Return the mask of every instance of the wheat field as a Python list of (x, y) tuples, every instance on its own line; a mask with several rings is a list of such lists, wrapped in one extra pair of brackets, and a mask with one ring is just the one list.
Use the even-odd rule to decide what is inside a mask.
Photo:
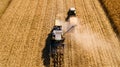
[[(78, 17), (80, 21), (75, 29), (77, 31), (74, 33), (70, 33), (66, 34), (65, 38), (64, 57), (64, 67), (120, 67), (120, 42), (118, 37), (112, 25), (110, 20), (106, 14), (99, 0), (10, 0), (0, 0), (0, 52), (0, 67), (49, 67), (49, 61), (47, 51), (50, 49), (46, 49), (46, 42), (48, 35), (52, 29), (54, 25), (54, 20), (57, 18), (64, 21), (67, 15), (67, 12), (70, 7), (75, 7), (77, 16)], [(118, 22), (115, 22), (116, 27), (119, 29), (120, 25), (116, 23), (119, 23), (120, 18), (118, 17), (116, 18)], [(111, 16), (113, 15), (110, 11), (109, 13)], [(120, 13), (118, 11), (118, 10), (116, 12)], [(108, 10), (111, 8), (107, 7), (110, 8), (106, 10)], [(107, 2), (103, 3), (104, 4)], [(112, 4), (114, 3), (109, 3)]]

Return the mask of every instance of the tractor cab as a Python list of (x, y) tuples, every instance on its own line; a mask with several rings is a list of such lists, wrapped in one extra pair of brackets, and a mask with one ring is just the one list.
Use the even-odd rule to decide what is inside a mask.
[(66, 22), (67, 21), (69, 21), (69, 18), (73, 16), (76, 16), (76, 9), (74, 8), (70, 8), (67, 14)]

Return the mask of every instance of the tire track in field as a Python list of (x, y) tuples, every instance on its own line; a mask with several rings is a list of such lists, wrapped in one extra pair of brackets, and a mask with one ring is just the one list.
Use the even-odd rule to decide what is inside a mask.
[[(55, 13), (54, 2), (55, 4), (54, 0), (50, 1), (45, 0), (45, 1), (40, 0), (38, 1), (42, 3), (37, 4), (39, 5), (37, 9), (37, 11), (35, 15), (34, 22), (33, 22), (29, 32), (29, 36), (28, 34), (26, 44), (27, 45), (25, 51), (23, 62), (22, 64), (26, 63), (24, 64), (26, 64), (25, 67), (27, 66), (31, 67), (35, 66), (40, 67), (38, 66), (42, 67), (44, 66), (44, 64), (43, 66), (44, 62), (43, 60), (47, 58), (42, 58), (42, 49), (44, 49), (45, 44), (45, 40), (47, 37), (47, 35), (50, 31), (54, 23)], [(41, 9), (42, 8), (44, 7), (46, 8), (42, 9), (42, 12)], [(49, 61), (48, 59), (47, 61)], [(41, 5), (42, 4), (44, 5)]]
[[(17, 11), (15, 16), (14, 17), (14, 18), (11, 22), (10, 26), (8, 26), (7, 33), (4, 33), (4, 37), (1, 42), (2, 46), (3, 46), (2, 49), (3, 49), (2, 52), (2, 57), (0, 57), (4, 59), (2, 61), (4, 60), (5, 62), (5, 66), (12, 66), (13, 65), (14, 67), (15, 63), (14, 65), (15, 59), (13, 59), (14, 58), (16, 58), (18, 56), (14, 54), (18, 51), (15, 50), (13, 50), (18, 48), (18, 50), (20, 45), (17, 45), (17, 47), (15, 47), (14, 43), (17, 37), (18, 31), (20, 32), (22, 32), (18, 30), (20, 29), (19, 27), (21, 23), (21, 21), (23, 17), (26, 10), (23, 9), (27, 9), (26, 8), (29, 2), (28, 0), (26, 1), (22, 1), (21, 3), (23, 4), (20, 5), (18, 10)], [(12, 57), (12, 58), (11, 60), (11, 55)], [(6, 58), (3, 58), (4, 56)], [(18, 35), (19, 37), (21, 36)], [(17, 18), (19, 19), (16, 19)]]
[[(2, 37), (0, 38), (0, 43), (1, 45), (0, 46), (1, 46), (1, 49), (0, 49), (0, 54), (2, 54), (0, 55), (0, 59), (1, 59), (0, 62), (2, 66), (6, 66), (6, 62), (7, 62), (9, 55), (11, 51), (11, 48), (12, 48), (12, 44), (11, 44), (14, 40), (16, 38), (14, 37), (15, 35), (14, 33), (15, 33), (15, 29), (12, 26), (16, 26), (16, 25), (14, 25), (14, 23), (9, 26), (8, 27), (6, 30), (4, 30), (4, 27), (3, 29), (2, 32), (4, 32), (4, 34), (2, 35)], [(4, 23), (4, 22), (1, 22), (1, 23)], [(6, 23), (7, 23), (7, 20)], [(20, 1), (21, 2), (21, 1)], [(19, 3), (19, 2), (18, 3)], [(18, 7), (18, 6), (17, 6)], [(20, 6), (19, 7), (20, 7)], [(15, 19), (14, 19), (15, 20)], [(20, 19), (19, 19), (20, 20)], [(9, 21), (9, 20), (8, 20)], [(1, 25), (2, 26), (2, 25)], [(5, 31), (5, 32), (4, 32)], [(8, 39), (7, 39), (8, 38)]]
[[(109, 34), (106, 35), (106, 36), (103, 36), (108, 38), (103, 38), (106, 39), (107, 42), (107, 39), (110, 39), (112, 43), (110, 44), (113, 45), (112, 47), (108, 46), (109, 48), (104, 49), (103, 52), (106, 51), (106, 53), (103, 54), (108, 54), (106, 56), (111, 59), (109, 59), (109, 63), (111, 61), (111, 66), (113, 65), (114, 66), (115, 65), (115, 66), (119, 64), (116, 62), (118, 60), (112, 56), (115, 56), (115, 54), (117, 54), (120, 55), (119, 53), (116, 52), (114, 55), (113, 52), (114, 50), (120, 51), (118, 50), (119, 49), (119, 43), (118, 43), (119, 42), (113, 30), (112, 30), (110, 23), (108, 22), (108, 23), (102, 23), (102, 21), (101, 21), (102, 25), (101, 26), (103, 26), (104, 29), (106, 34), (107, 33), (107, 30)], [(102, 18), (102, 13), (99, 13), (99, 11), (96, 10), (98, 15), (99, 14), (99, 16), (97, 17)], [(94, 5), (94, 7), (97, 9), (98, 8), (99, 9), (99, 7), (95, 7), (96, 4), (93, 4)], [(93, 3), (95, 3), (96, 2), (97, 3), (98, 1), (93, 1)], [(108, 37), (107, 36), (111, 36), (111, 39)], [(110, 52), (110, 49), (114, 49)], [(102, 19), (102, 20), (105, 20), (105, 19)], [(107, 27), (105, 28), (105, 26)], [(112, 39), (114, 39), (112, 40)], [(115, 40), (113, 41), (113, 40)], [(113, 47), (113, 46), (115, 46)], [(98, 5), (98, 4), (97, 5)], [(99, 4), (100, 5), (100, 4)], [(104, 14), (105, 15), (105, 14)], [(100, 25), (100, 24), (99, 25)], [(110, 30), (111, 29), (111, 30)], [(117, 56), (116, 57), (117, 57)]]
[(120, 1), (118, 0), (114, 1), (114, 0), (109, 1), (107, 0), (99, 0), (100, 3), (106, 14), (106, 15), (108, 18), (110, 22), (112, 27), (113, 27), (114, 31), (118, 36), (119, 39), (120, 37), (119, 38), (120, 34), (120, 26), (119, 28), (120, 22), (119, 24), (120, 18), (119, 19), (120, 15), (120, 11), (119, 7), (120, 5)]
[(33, 17), (34, 19), (35, 12), (37, 5), (38, 1), (37, 3), (37, 0), (33, 1), (34, 0), (29, 0), (25, 2), (24, 5), (24, 6), (20, 6), (22, 7), (25, 7), (25, 4), (26, 6), (27, 4), (26, 8), (23, 8), (24, 11), (26, 9), (25, 13), (23, 17), (23, 18), (18, 25), (17, 29), (18, 27), (17, 31), (18, 30), (16, 34), (19, 35), (15, 37), (17, 38), (14, 40), (12, 51), (11, 53), (12, 53), (10, 56), (9, 60), (8, 61), (8, 65), (12, 67), (15, 66), (21, 66), (21, 64), (23, 61), (22, 60), (24, 52), (24, 46), (26, 45), (25, 42), (26, 44), (26, 39), (29, 32), (30, 27), (32, 23)]
[[(74, 56), (72, 49), (73, 51), (72, 39), (71, 38), (71, 34), (68, 34), (64, 37), (66, 37), (65, 49), (64, 58), (64, 66), (67, 67), (74, 67), (73, 62), (73, 57), (74, 59), (73, 54)], [(67, 11), (68, 11), (70, 7), (74, 7), (74, 1), (72, 0), (67, 0), (65, 1), (66, 9), (66, 13), (67, 15)], [(66, 21), (66, 23), (67, 23), (67, 22)]]
[[(43, 24), (43, 20), (45, 15), (46, 10), (47, 0), (41, 1), (43, 0), (39, 0), (35, 2), (38, 2), (35, 13), (35, 16), (34, 16), (29, 30), (26, 41), (25, 40), (23, 51), (24, 49), (24, 54), (21, 56), (23, 56), (20, 66), (27, 67), (34, 66), (32, 65), (37, 66), (39, 66), (37, 67), (42, 66), (42, 62), (40, 58), (40, 53), (41, 55), (40, 50), (42, 48), (39, 48), (39, 41), (40, 37), (39, 37), (41, 34), (41, 29)], [(46, 8), (43, 8), (44, 7)]]
[[(8, 27), (12, 21), (12, 19), (16, 19), (12, 17), (16, 16), (15, 15), (20, 6), (20, 4), (23, 2), (19, 0), (20, 1), (13, 0), (15, 1), (12, 1), (11, 5), (9, 7), (1, 18), (0, 21), (0, 34), (1, 40), (4, 36), (4, 33), (8, 32), (6, 31), (8, 28)], [(15, 10), (12, 10), (13, 9)], [(17, 19), (18, 19), (18, 18), (17, 17)], [(8, 22), (8, 20), (9, 20), (9, 21)]]

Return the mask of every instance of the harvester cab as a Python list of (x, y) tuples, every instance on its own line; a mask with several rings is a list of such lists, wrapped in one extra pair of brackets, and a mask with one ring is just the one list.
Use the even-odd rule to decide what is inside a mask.
[(56, 19), (55, 22), (55, 24), (53, 28), (52, 35), (52, 40), (54, 40), (54, 42), (63, 42), (64, 40), (63, 34), (62, 25), (60, 20)]

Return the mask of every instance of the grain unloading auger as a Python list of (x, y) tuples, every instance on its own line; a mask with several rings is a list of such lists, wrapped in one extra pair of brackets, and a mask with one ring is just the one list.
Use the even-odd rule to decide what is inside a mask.
[[(65, 41), (64, 35), (68, 32), (77, 25), (73, 25), (67, 29), (67, 31), (63, 33), (63, 29), (61, 23), (61, 21), (57, 19), (55, 20), (55, 24), (52, 30), (51, 37), (50, 53), (50, 67), (64, 67), (64, 39)], [(69, 18), (75, 16), (76, 16), (75, 8), (70, 8), (68, 12), (68, 17), (67, 15), (66, 21), (70, 22), (69, 21)]]

